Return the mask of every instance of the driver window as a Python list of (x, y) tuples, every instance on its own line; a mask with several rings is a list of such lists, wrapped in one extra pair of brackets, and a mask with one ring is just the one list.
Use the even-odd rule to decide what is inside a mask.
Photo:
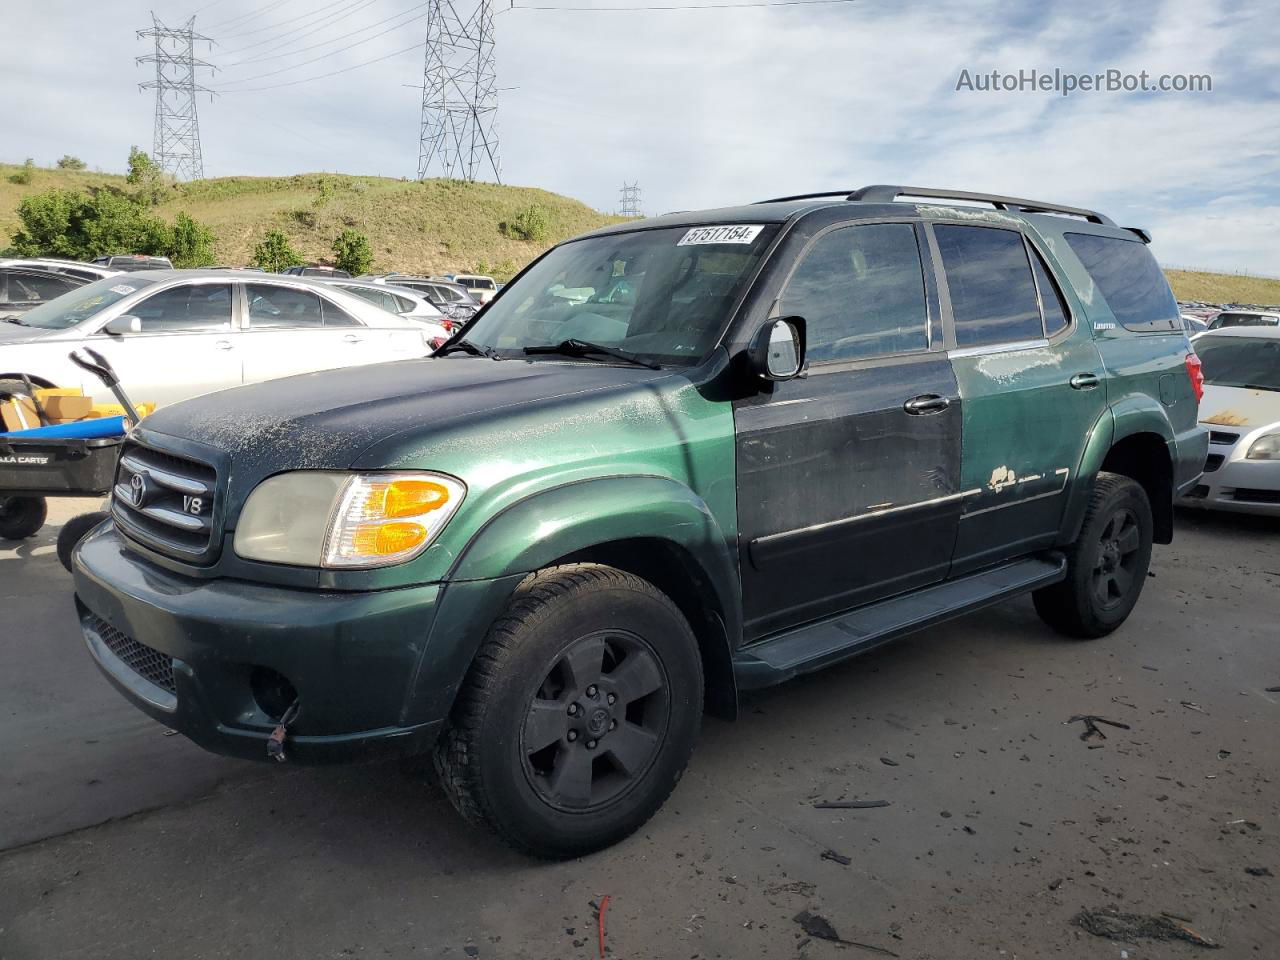
[(186, 332), (218, 332), (231, 330), (232, 316), (232, 288), (230, 284), (186, 284), (163, 290), (139, 302), (128, 312), (141, 320), (141, 333), (146, 334)]
[(808, 356), (813, 363), (861, 359), (928, 349), (928, 314), (922, 263), (914, 227), (907, 223), (853, 225), (837, 229), (816, 240), (795, 270), (782, 297), (781, 313), (805, 318)]

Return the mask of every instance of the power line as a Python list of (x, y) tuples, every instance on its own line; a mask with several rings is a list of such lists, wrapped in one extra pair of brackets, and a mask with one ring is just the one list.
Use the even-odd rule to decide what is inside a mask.
[[(244, 21), (292, 1), (293, 0), (276, 0), (262, 7), (252, 7), (249, 11), (221, 20), (210, 25), (205, 29), (220, 29), (227, 26)], [(206, 9), (216, 4), (210, 4), (200, 10)]]
[(217, 92), (227, 95), (264, 91), (293, 86), (346, 73), (367, 66), (386, 61), (402, 54), (422, 48), (424, 44), (419, 42), (407, 47), (393, 52), (383, 56), (327, 73), (292, 81), (258, 87), (221, 91)]
[(426, 1), (399, 13), (348, 33), (343, 36), (330, 39), (286, 53), (284, 52), (257, 56), (225, 65), (221, 69), (230, 69), (238, 66), (294, 56), (334, 43), (344, 40), (406, 15), (429, 5), (430, 0)]
[[(425, 18), (428, 14), (421, 14), (403, 23), (351, 44), (296, 64), (257, 75), (229, 82), (236, 84), (251, 82), (277, 75), (334, 57), (346, 51), (374, 40), (381, 36), (395, 31), (408, 24)], [(225, 87), (219, 89), (225, 91)]]
[[(376, 0), (358, 0), (357, 4), (349, 9), (341, 9), (322, 18), (323, 22), (316, 23), (306, 30), (296, 31), (287, 31), (223, 53), (228, 56), (278, 42), (292, 42), (326, 29), (344, 17), (352, 15), (376, 2)], [(292, 36), (293, 40), (287, 40)]]
[[(235, 39), (239, 37), (249, 36), (289, 25), (290, 20), (274, 23), (222, 37), (223, 40)], [(326, 5), (310, 11), (294, 20), (295, 25), (302, 25), (302, 22), (346, 1), (347, 0), (334, 0)]]

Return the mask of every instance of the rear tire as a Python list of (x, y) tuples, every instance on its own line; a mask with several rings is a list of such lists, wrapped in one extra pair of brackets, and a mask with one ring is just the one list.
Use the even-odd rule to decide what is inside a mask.
[(47, 507), (45, 499), (41, 497), (18, 496), (0, 498), (0, 539), (9, 540), (21, 540), (31, 537), (41, 529), (47, 517)]
[(1105, 636), (1117, 628), (1128, 618), (1145, 585), (1153, 543), (1153, 524), (1151, 506), (1144, 488), (1129, 477), (1102, 471), (1096, 479), (1079, 536), (1067, 549), (1067, 579), (1032, 594), (1035, 608), (1044, 621), (1062, 634), (1083, 640)]
[(0, 401), (5, 400), (14, 395), (26, 396), (30, 395), (25, 385), (21, 380), (7, 379), (0, 379)]
[(72, 552), (81, 540), (95, 527), (108, 518), (109, 514), (104, 511), (95, 511), (71, 517), (63, 526), (59, 532), (56, 543), (56, 550), (59, 561), (68, 572), (72, 572)]
[(698, 644), (687, 622), (670, 599), (645, 580), (605, 565), (575, 564), (542, 570), (521, 585), (477, 654), (434, 753), (440, 784), (457, 810), (468, 821), (486, 825), (512, 846), (533, 856), (554, 859), (581, 856), (620, 841), (646, 822), (669, 796), (688, 762), (701, 720), (703, 684)]

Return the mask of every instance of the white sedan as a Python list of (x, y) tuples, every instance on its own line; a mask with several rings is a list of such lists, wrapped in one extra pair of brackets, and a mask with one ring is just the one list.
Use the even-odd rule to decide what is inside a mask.
[(1210, 431), (1209, 453), (1201, 483), (1178, 502), (1186, 506), (1280, 516), (1280, 328), (1232, 326), (1198, 335), (1192, 345), (1200, 358), (1205, 379), (1204, 394), (1199, 406), (1199, 422)]
[(36, 386), (79, 387), (98, 402), (115, 402), (107, 388), (68, 360), (70, 351), (88, 345), (106, 357), (135, 401), (166, 404), (219, 389), (306, 372), (430, 355), (433, 332), (326, 283), (275, 275), (173, 270), (123, 274), (95, 281), (0, 324), (0, 393), (12, 392), (25, 374)]

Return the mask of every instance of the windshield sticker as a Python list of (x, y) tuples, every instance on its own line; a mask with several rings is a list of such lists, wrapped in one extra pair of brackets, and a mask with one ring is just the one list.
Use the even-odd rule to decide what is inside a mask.
[(110, 287), (111, 292), (121, 295), (127, 295), (136, 291), (137, 288), (123, 284)]
[(723, 226), (709, 226), (690, 229), (678, 242), (678, 246), (708, 244), (751, 244), (763, 228), (763, 225), (725, 225)]

